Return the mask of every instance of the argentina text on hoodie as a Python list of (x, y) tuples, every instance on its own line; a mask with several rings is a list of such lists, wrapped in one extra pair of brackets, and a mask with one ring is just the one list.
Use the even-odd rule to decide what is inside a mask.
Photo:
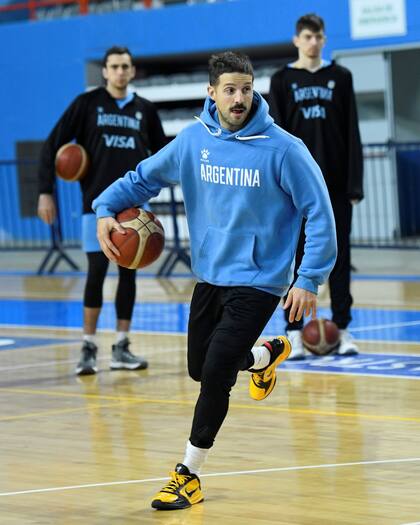
[(251, 286), (280, 296), (285, 293), (293, 277), (294, 257), (303, 216), (307, 219), (305, 253), (300, 267), (296, 286), (315, 293), (328, 276), (333, 267), (336, 256), (336, 240), (334, 219), (326, 186), (320, 170), (302, 141), (278, 127), (268, 113), (268, 105), (258, 92), (254, 92), (252, 116), (240, 131), (232, 132), (220, 127), (215, 102), (207, 96), (203, 111), (195, 123), (181, 131), (175, 139), (153, 156), (140, 162), (134, 171), (130, 171), (104, 191), (92, 204), (98, 217), (114, 216), (121, 210), (134, 205), (139, 206), (159, 193), (161, 188), (180, 183), (183, 193), (190, 238), (192, 270), (199, 280), (221, 286)]

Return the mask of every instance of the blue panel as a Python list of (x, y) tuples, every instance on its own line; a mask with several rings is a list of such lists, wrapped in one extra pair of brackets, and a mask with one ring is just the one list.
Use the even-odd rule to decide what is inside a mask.
[(420, 208), (418, 204), (420, 200), (420, 151), (396, 151), (399, 211), (401, 234), (404, 236), (416, 236), (420, 234)]

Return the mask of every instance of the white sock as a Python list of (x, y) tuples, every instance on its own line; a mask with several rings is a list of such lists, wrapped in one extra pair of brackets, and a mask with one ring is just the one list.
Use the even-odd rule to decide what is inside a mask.
[(83, 341), (89, 342), (95, 344), (97, 347), (97, 338), (96, 334), (83, 334)]
[(128, 332), (122, 331), (118, 331), (116, 334), (116, 342), (117, 344), (127, 338), (128, 338)]
[(205, 461), (208, 455), (209, 449), (204, 449), (193, 446), (188, 440), (186, 447), (183, 463), (189, 470), (193, 474), (199, 475), (201, 468)]
[(267, 367), (270, 361), (271, 354), (269, 350), (264, 346), (257, 347), (253, 347), (251, 350), (254, 358), (254, 364), (250, 368), (257, 370)]

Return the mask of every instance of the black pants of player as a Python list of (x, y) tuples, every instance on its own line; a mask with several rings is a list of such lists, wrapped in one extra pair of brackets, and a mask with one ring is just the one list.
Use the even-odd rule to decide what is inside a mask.
[[(329, 283), (332, 315), (332, 319), (340, 329), (346, 329), (351, 320), (351, 307), (353, 300), (350, 291), (351, 268), (350, 251), (350, 239), (352, 216), (352, 205), (349, 201), (348, 197), (344, 195), (330, 194), (331, 201), (335, 219), (337, 238), (337, 260), (329, 278)], [(301, 231), (296, 254), (294, 282), (297, 280), (297, 272), (303, 257), (305, 237), (304, 228), (303, 224)], [(303, 320), (290, 323), (288, 320), (290, 309), (285, 310), (286, 330), (300, 330), (303, 326)]]
[(196, 381), (201, 382), (200, 393), (195, 408), (190, 440), (193, 445), (202, 448), (211, 448), (215, 438), (226, 416), (228, 410), (230, 391), (234, 385), (239, 371), (249, 369), (254, 362), (251, 350), (278, 305), (280, 298), (271, 294), (249, 287), (221, 287), (199, 282), (195, 288), (191, 303), (188, 331), (188, 368), (190, 376)]
[[(101, 308), (103, 303), (103, 286), (109, 264), (107, 257), (101, 252), (87, 252), (88, 264), (88, 270), (84, 293), (84, 306), (91, 308)], [(124, 320), (131, 320), (134, 307), (136, 292), (136, 271), (118, 266), (119, 277), (115, 301), (115, 306), (117, 319)]]

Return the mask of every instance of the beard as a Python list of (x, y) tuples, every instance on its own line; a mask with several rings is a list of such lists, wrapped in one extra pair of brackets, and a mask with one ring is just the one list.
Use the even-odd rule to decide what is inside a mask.
[(249, 110), (244, 106), (241, 106), (241, 110), (242, 108), (244, 110), (238, 118), (238, 119), (232, 117), (231, 113), (232, 109), (236, 109), (234, 108), (230, 108), (228, 112), (220, 112), (224, 122), (228, 124), (231, 127), (236, 128), (240, 128), (246, 120), (249, 114)]

